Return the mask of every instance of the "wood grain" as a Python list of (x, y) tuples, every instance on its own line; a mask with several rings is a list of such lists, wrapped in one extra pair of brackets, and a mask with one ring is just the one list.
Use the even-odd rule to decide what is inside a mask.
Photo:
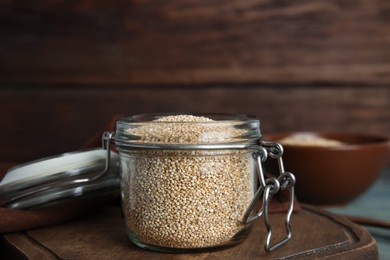
[(260, 120), (263, 133), (300, 130), (337, 130), (378, 134), (390, 137), (390, 88), (382, 87), (315, 87), (289, 87), (279, 88), (255, 86), (251, 87), (228, 87), (224, 86), (183, 88), (177, 87), (154, 88), (136, 87), (79, 86), (67, 87), (47, 87), (31, 88), (27, 85), (19, 88), (12, 87), (0, 89), (0, 141), (1, 145), (0, 156), (3, 162), (10, 161), (22, 162), (60, 153), (77, 150), (88, 139), (107, 124), (115, 114), (125, 114), (164, 112), (208, 112), (247, 113), (256, 115)]
[[(288, 243), (278, 250), (268, 253), (264, 251), (263, 246), (265, 231), (260, 220), (256, 223), (248, 238), (240, 245), (220, 251), (189, 254), (164, 254), (141, 249), (132, 244), (127, 237), (119, 208), (105, 208), (101, 213), (91, 217), (60, 225), (28, 231), (24, 233), (14, 233), (6, 235), (5, 239), (12, 245), (16, 246), (19, 252), (32, 259), (113, 259), (179, 259), (183, 260), (192, 259), (300, 259), (322, 259), (328, 257), (332, 259), (376, 259), (378, 254), (375, 241), (364, 228), (344, 219), (309, 206), (303, 206), (304, 210), (293, 215), (292, 221), (293, 237)], [(284, 215), (280, 213), (271, 215), (275, 240), (281, 239), (284, 233), (283, 226)]]
[(310, 84), (389, 85), (390, 78), (390, 2), (386, 0), (337, 0), (319, 1), (307, 0), (285, 1), (255, 0), (248, 1), (224, 0), (193, 1), (189, 0), (97, 1), (31, 1), (0, 1), (0, 79), (4, 82), (52, 83), (149, 84), (180, 84), (183, 88), (189, 83), (235, 83)]

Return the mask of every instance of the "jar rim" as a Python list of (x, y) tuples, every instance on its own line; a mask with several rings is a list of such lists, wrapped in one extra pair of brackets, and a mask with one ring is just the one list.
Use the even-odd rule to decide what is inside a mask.
[[(172, 149), (202, 149), (208, 147), (213, 150), (212, 146), (218, 149), (231, 145), (241, 145), (242, 147), (255, 143), (261, 138), (260, 127), (260, 122), (254, 115), (244, 114), (214, 113), (156, 113), (152, 114), (137, 114), (124, 117), (119, 119), (116, 125), (115, 142), (117, 146), (123, 146), (135, 148)], [(184, 117), (189, 115), (189, 119)], [(168, 119), (163, 117), (170, 117)]]
[(184, 124), (191, 124), (195, 123), (204, 124), (211, 124), (235, 121), (260, 121), (255, 115), (250, 114), (228, 113), (192, 113), (182, 112), (184, 113), (176, 112), (173, 113), (150, 113), (136, 114), (124, 116), (118, 119), (118, 122), (133, 123), (137, 123), (148, 122), (150, 123), (159, 118), (167, 116), (173, 116), (184, 115), (193, 116), (206, 117), (214, 120), (211, 121), (191, 122), (175, 121), (156, 121), (156, 123), (163, 124), (177, 123)]

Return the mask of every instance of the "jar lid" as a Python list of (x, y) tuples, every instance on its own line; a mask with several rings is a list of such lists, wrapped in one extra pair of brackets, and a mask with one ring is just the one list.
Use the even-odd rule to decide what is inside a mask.
[[(110, 151), (110, 166), (107, 173), (101, 174), (106, 168), (106, 162), (108, 151), (100, 148), (89, 150), (72, 152), (45, 158), (19, 165), (8, 170), (6, 174), (0, 183), (0, 204), (5, 207), (22, 209), (40, 207), (55, 203), (69, 198), (82, 197), (104, 192), (118, 192), (120, 186), (119, 181), (119, 158), (117, 153)], [(94, 177), (101, 175), (98, 179)]]

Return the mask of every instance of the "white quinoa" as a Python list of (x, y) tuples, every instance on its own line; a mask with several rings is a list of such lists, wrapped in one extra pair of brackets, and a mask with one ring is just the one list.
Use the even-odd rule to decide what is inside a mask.
[(308, 146), (327, 147), (338, 147), (343, 145), (346, 144), (340, 141), (315, 135), (308, 133), (303, 133), (301, 134), (297, 134), (291, 135), (279, 140), (280, 143), (284, 145)]
[(177, 144), (225, 143), (235, 141), (242, 141), (243, 130), (232, 127), (235, 121), (222, 122), (218, 122), (206, 117), (189, 115), (177, 115), (173, 116), (167, 116), (159, 118), (146, 124), (141, 122), (137, 128), (129, 129), (129, 133), (140, 138), (140, 142), (146, 143)]
[[(238, 232), (243, 228), (242, 218), (253, 196), (253, 170), (251, 153), (243, 150), (133, 150), (121, 153), (122, 173), (123, 207), (127, 226), (139, 239), (142, 243), (175, 248), (194, 248), (214, 246), (228, 242)], [(131, 130), (133, 134), (142, 135), (142, 141), (161, 140), (177, 143), (196, 143), (202, 135), (202, 125), (188, 124), (188, 122), (212, 122), (209, 118), (184, 115), (162, 117), (148, 125)], [(229, 135), (236, 136), (241, 130), (224, 127), (223, 131)], [(169, 130), (163, 128), (156, 122), (173, 122)], [(181, 135), (180, 139), (177, 130)]]

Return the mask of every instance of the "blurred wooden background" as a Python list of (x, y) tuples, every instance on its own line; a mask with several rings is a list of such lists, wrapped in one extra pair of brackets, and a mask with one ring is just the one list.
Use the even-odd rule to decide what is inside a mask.
[(256, 114), (261, 120), (263, 133), (292, 130), (337, 130), (372, 133), (390, 136), (390, 1), (384, 0), (246, 0), (219, 0), (197, 1), (192, 0), (70, 1), (61, 0), (27, 1), (0, 0), (0, 157), (2, 161), (25, 161), (59, 153), (76, 150), (87, 139), (106, 124), (114, 114), (161, 112), (219, 112)]

